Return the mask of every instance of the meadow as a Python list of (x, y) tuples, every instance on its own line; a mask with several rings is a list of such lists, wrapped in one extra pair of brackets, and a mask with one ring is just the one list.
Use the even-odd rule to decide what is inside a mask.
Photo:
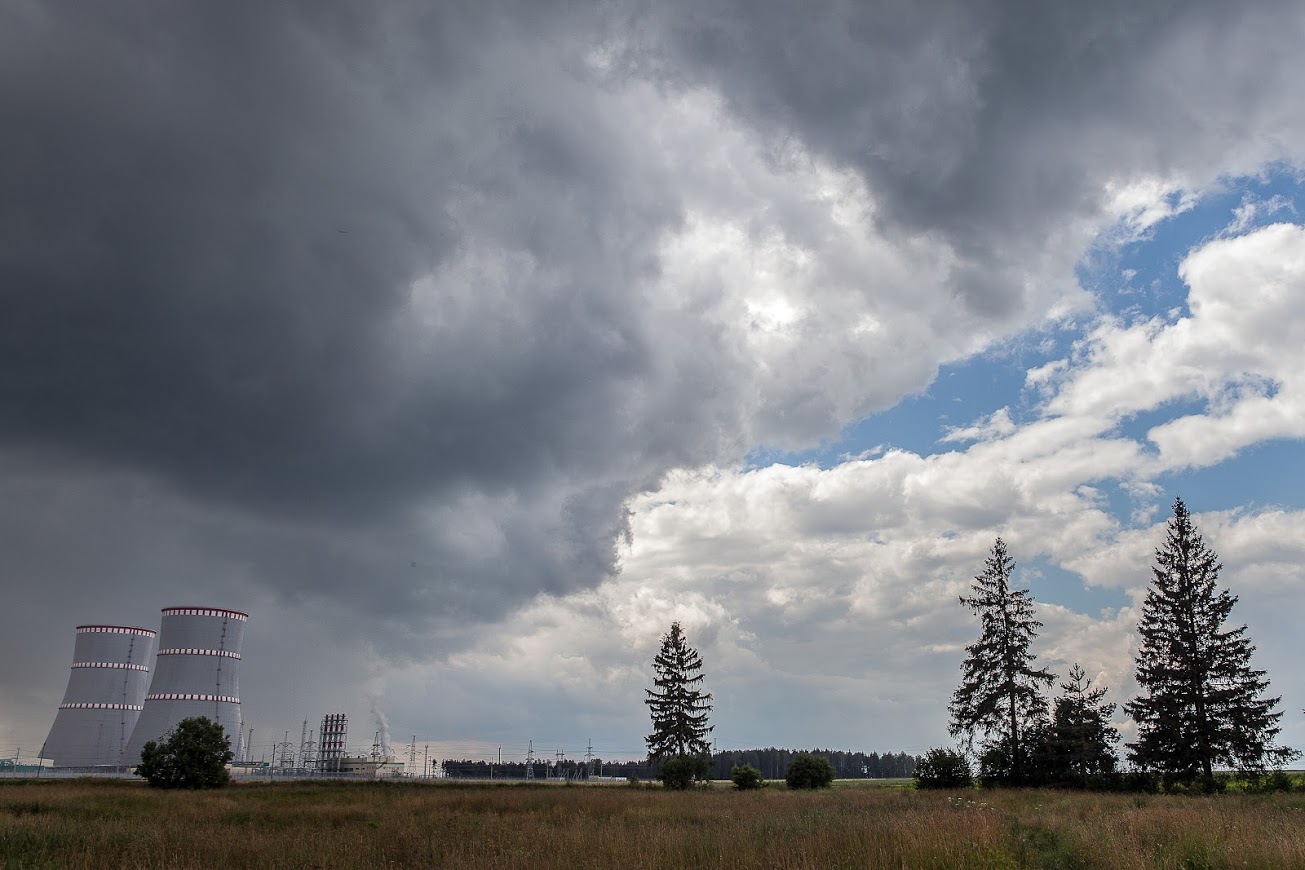
[(1, 867), (318, 867), (427, 866), (564, 868), (605, 867), (743, 867), (1132, 868), (1305, 867), (1305, 794), (1176, 796), (1025, 791), (920, 792), (907, 788), (845, 782), (822, 792), (791, 792), (780, 786), (739, 794), (724, 784), (683, 793), (622, 785), (543, 785), (428, 783), (314, 783), (238, 784), (216, 792), (164, 792), (130, 781), (0, 781), (0, 863)]

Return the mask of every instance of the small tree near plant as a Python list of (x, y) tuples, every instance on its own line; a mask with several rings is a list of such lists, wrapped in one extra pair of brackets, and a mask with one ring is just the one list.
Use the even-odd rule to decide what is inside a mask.
[(1114, 775), (1117, 761), (1113, 748), (1120, 735), (1110, 722), (1116, 708), (1114, 704), (1104, 702), (1106, 687), (1094, 687), (1079, 664), (1074, 664), (1067, 681), (1059, 684), (1063, 694), (1055, 700), (1052, 721), (1046, 732), (1041, 752), (1037, 754), (1045, 781), (1060, 785), (1088, 786), (1091, 781)]
[(143, 745), (137, 774), (145, 778), (152, 787), (197, 789), (218, 788), (229, 783), (229, 775), (226, 766), (234, 756), (222, 726), (204, 717), (194, 717), (182, 720), (159, 741), (150, 740)]
[(915, 782), (918, 789), (945, 789), (968, 788), (972, 786), (973, 775), (969, 762), (963, 753), (949, 748), (931, 748), (916, 765)]
[(731, 778), (737, 790), (751, 790), (763, 788), (766, 784), (761, 771), (749, 764), (734, 765), (731, 770)]
[(666, 788), (678, 790), (688, 789), (696, 779), (705, 779), (710, 774), (711, 766), (710, 758), (707, 754), (674, 756), (664, 759), (658, 767), (658, 777)]
[(811, 753), (797, 753), (788, 765), (785, 781), (790, 789), (816, 789), (831, 786), (835, 777), (835, 770), (828, 760), (823, 756)]

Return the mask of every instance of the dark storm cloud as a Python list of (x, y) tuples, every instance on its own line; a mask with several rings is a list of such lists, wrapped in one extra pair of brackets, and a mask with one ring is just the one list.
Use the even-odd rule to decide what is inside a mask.
[[(6, 116), (12, 137), (3, 172), (5, 210), (3, 430), (8, 439), (90, 453), (110, 462), (150, 467), (196, 490), (237, 501), (321, 507), (342, 494), (348, 510), (364, 511), (444, 485), (519, 485), (550, 466), (577, 467), (604, 449), (615, 388), (646, 373), (648, 352), (635, 309), (637, 274), (617, 274), (639, 251), (604, 251), (599, 232), (631, 222), (620, 206), (622, 168), (604, 156), (600, 130), (578, 128), (591, 108), (567, 106), (564, 94), (523, 105), (515, 92), (534, 71), (503, 65), (531, 22), (469, 21), (455, 9), (435, 20), (397, 16), (385, 22), (340, 23), (321, 12), (210, 19), (184, 7), (147, 8), (134, 18), (115, 9), (52, 20), (66, 11), (29, 9), (6, 29)], [(444, 264), (452, 250), (484, 240), (530, 257), (533, 271), (554, 273), (558, 287), (533, 287), (530, 273), (498, 297), (469, 286), (457, 330), (434, 330), (421, 369), (396, 372), (395, 321), (404, 318), (409, 281)], [(673, 206), (644, 200), (634, 230), (674, 216)], [(448, 213), (454, 199), (490, 202), (466, 220)], [(477, 41), (490, 46), (489, 56), (467, 57)]]
[(146, 465), (201, 487), (283, 494), (288, 484), (331, 490), (342, 431), (379, 362), (371, 346), (380, 318), (397, 303), (403, 280), (425, 259), (436, 261), (452, 241), (437, 208), (422, 202), (440, 182), (426, 173), (405, 177), (412, 161), (377, 117), (348, 92), (349, 81), (327, 47), (296, 31), (292, 19), (210, 20), (171, 6), (90, 12), (61, 21), (68, 10), (44, 7), (6, 28), (6, 118), (17, 139), (5, 151), (4, 285), (4, 429), (9, 438), (89, 452), (109, 462)]
[(431, 43), (399, 46), (394, 70), (384, 64), (385, 35), (350, 20), (344, 23), (315, 7), (310, 14), (204, 15), (196, 7), (150, 5), (135, 11), (87, 8), (65, 21), (66, 8), (21, 9), (7, 28), (5, 117), (11, 134), (3, 171), (4, 233), (3, 432), (12, 441), (65, 447), (116, 463), (148, 467), (202, 493), (250, 503), (292, 502), (296, 509), (368, 511), (453, 479), (518, 481), (538, 466), (534, 453), (566, 440), (549, 407), (597, 362), (616, 377), (638, 366), (638, 346), (618, 346), (600, 360), (550, 301), (514, 300), (526, 312), (483, 312), (467, 331), (510, 341), (517, 317), (558, 341), (539, 340), (529, 367), (484, 357), (482, 336), (463, 334), (440, 363), (486, 369), (480, 385), (458, 377), (463, 371), (409, 373), (403, 396), (396, 396), (389, 347), (391, 320), (405, 303), (407, 282), (441, 263), (467, 231), (446, 214), (451, 185), (501, 186), (487, 195), (514, 196), (514, 182), (585, 185), (580, 160), (563, 161), (567, 143), (540, 146), (538, 134), (506, 149), (536, 173), (523, 181), (508, 170), (470, 178), (459, 118), (437, 91), (458, 76), (437, 69), (484, 35), (454, 13), (422, 30)]

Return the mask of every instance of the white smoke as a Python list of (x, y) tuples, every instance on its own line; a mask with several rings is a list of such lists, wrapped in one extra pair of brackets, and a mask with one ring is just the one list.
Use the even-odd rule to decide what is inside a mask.
[(382, 757), (393, 758), (390, 736), (390, 727), (387, 716), (380, 708), (376, 697), (370, 697), (370, 709), (373, 721), (379, 734), (379, 739)]

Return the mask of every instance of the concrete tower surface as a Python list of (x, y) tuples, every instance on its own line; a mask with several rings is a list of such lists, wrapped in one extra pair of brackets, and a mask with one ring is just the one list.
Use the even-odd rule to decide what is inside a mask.
[(156, 664), (138, 721), (124, 753), (125, 764), (139, 764), (141, 750), (147, 741), (161, 739), (182, 719), (203, 716), (223, 727), (236, 758), (241, 757), (242, 725), (238, 678), (244, 624), (249, 615), (239, 611), (208, 607), (173, 607), (163, 609)]
[(141, 713), (149, 677), (149, 664), (154, 651), (155, 631), (143, 628), (111, 625), (77, 625), (71, 672), (64, 698), (42, 750), (42, 757), (52, 760), (58, 767), (116, 767), (124, 765), (126, 747)]

